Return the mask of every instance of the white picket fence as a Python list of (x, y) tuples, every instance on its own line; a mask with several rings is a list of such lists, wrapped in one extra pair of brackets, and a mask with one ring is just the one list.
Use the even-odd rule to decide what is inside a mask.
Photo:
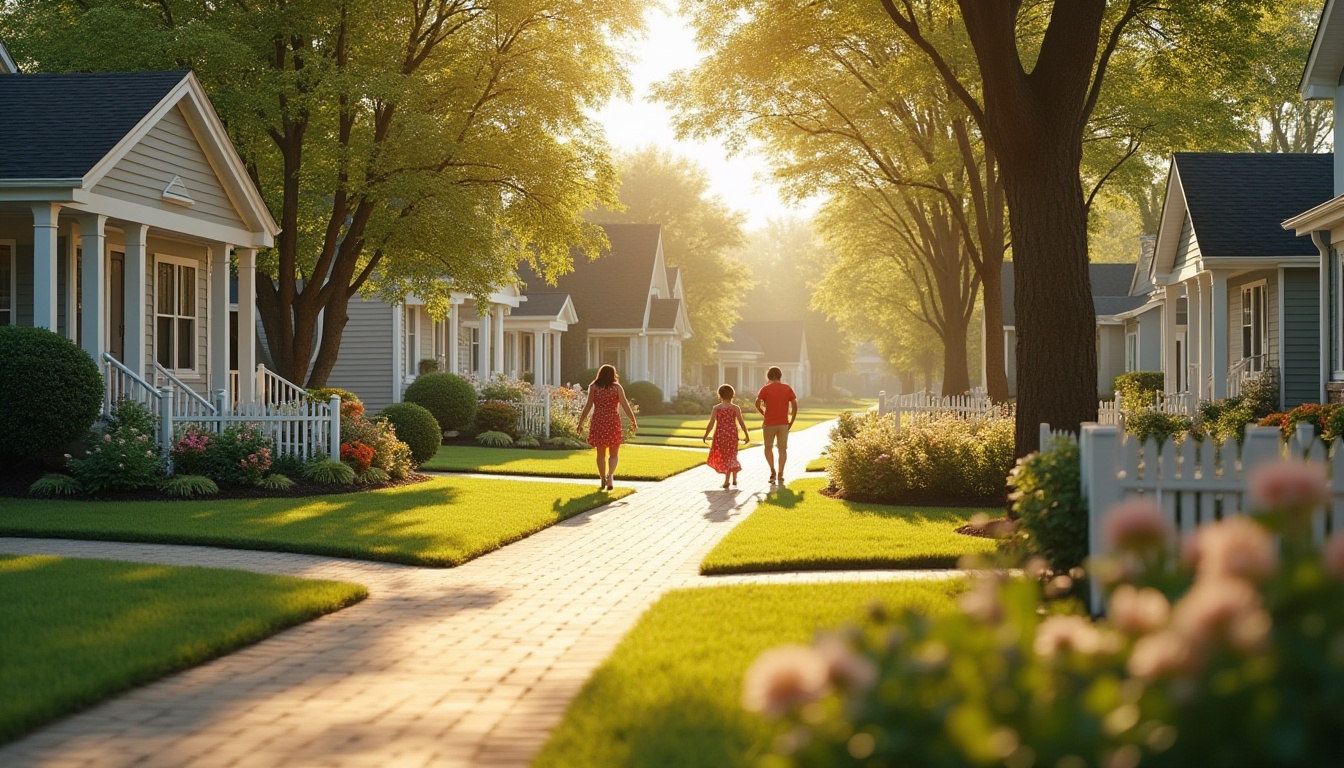
[[(976, 390), (964, 395), (940, 397), (927, 392), (888, 395), (884, 392), (879, 392), (878, 405), (879, 415), (894, 415), (898, 428), (903, 423), (928, 419), (949, 417), (966, 420), (994, 417), (1010, 417), (1015, 413), (1012, 405), (994, 403), (984, 390)], [(1123, 426), (1124, 416), (1118, 396), (1111, 399), (1099, 401), (1097, 423)]]
[[(1232, 438), (1218, 444), (1187, 439), (1178, 446), (1171, 441), (1160, 444), (1153, 438), (1143, 443), (1114, 426), (1085, 424), (1079, 440), (1082, 490), (1088, 505), (1090, 557), (1105, 553), (1101, 522), (1110, 507), (1129, 496), (1149, 496), (1159, 505), (1178, 536), (1177, 545), (1204, 524), (1244, 512), (1248, 477), (1257, 465), (1286, 460), (1326, 463), (1330, 478), (1344, 478), (1344, 440), (1336, 440), (1327, 458), (1326, 446), (1316, 438), (1311, 425), (1300, 424), (1292, 440), (1285, 444), (1278, 429), (1248, 426), (1241, 447)], [(1313, 528), (1318, 539), (1344, 529), (1344, 482), (1334, 482), (1330, 505), (1314, 513)], [(1100, 606), (1100, 590), (1094, 579), (1091, 598), (1094, 609)], [(1042, 424), (1042, 437), (1049, 427)]]
[(550, 438), (551, 419), (553, 411), (569, 411), (576, 419), (582, 407), (582, 388), (575, 384), (572, 390), (576, 393), (576, 397), (556, 397), (553, 387), (534, 387), (532, 399), (522, 402), (508, 402), (519, 412), (518, 430), (521, 434), (544, 438)]

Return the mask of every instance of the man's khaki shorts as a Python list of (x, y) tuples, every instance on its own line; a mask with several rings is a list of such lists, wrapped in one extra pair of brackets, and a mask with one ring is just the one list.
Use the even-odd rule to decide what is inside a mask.
[(768, 450), (777, 444), (780, 449), (787, 449), (789, 433), (789, 425), (774, 425), (772, 426), (763, 426), (763, 432), (764, 446)]

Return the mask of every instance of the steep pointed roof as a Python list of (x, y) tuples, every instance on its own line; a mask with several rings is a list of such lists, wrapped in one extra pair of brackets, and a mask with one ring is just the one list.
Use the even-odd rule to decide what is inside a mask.
[(661, 226), (654, 224), (602, 224), (611, 247), (596, 259), (590, 260), (575, 251), (572, 271), (559, 277), (555, 286), (549, 285), (526, 264), (519, 264), (519, 278), (524, 284), (524, 294), (530, 297), (555, 293), (569, 294), (579, 315), (589, 328), (644, 329), (655, 267), (657, 263)]

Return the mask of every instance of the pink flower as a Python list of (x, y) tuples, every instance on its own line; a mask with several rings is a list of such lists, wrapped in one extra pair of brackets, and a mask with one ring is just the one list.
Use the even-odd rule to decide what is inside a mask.
[(1115, 650), (1115, 642), (1092, 623), (1088, 618), (1074, 615), (1052, 615), (1043, 620), (1037, 628), (1034, 644), (1034, 648), (1037, 654), (1044, 657), (1053, 657), (1068, 651), (1087, 656)]
[(1251, 472), (1248, 481), (1248, 493), (1253, 505), (1263, 509), (1289, 509), (1300, 510), (1313, 509), (1325, 503), (1329, 497), (1329, 488), (1325, 467), (1322, 463), (1291, 461), (1283, 461), (1256, 466)]
[(1201, 577), (1177, 603), (1173, 610), (1173, 627), (1197, 648), (1206, 648), (1223, 642), (1244, 653), (1261, 649), (1267, 639), (1271, 624), (1268, 614), (1262, 610), (1260, 595), (1251, 585), (1241, 579), (1222, 577)]
[(761, 654), (746, 672), (742, 701), (745, 709), (772, 717), (780, 717), (795, 708), (816, 700), (827, 692), (831, 666), (815, 648), (792, 644), (768, 650)]
[(1134, 676), (1145, 680), (1149, 680), (1189, 671), (1191, 667), (1191, 659), (1188, 641), (1174, 631), (1164, 631), (1142, 637), (1135, 645), (1127, 662), (1127, 670)]
[(1336, 578), (1344, 579), (1344, 534), (1334, 534), (1326, 543), (1322, 551), (1323, 564), (1327, 573)]
[(993, 579), (982, 578), (977, 580), (974, 587), (961, 595), (958, 602), (962, 612), (977, 622), (989, 624), (1001, 622), (1003, 615), (1003, 608), (999, 598), (997, 587)]
[(1108, 614), (1113, 624), (1124, 632), (1134, 635), (1144, 635), (1155, 631), (1165, 625), (1170, 615), (1170, 605), (1166, 597), (1156, 589), (1146, 588), (1140, 589), (1128, 584), (1118, 586), (1111, 596)]
[(1131, 497), (1111, 507), (1102, 521), (1105, 539), (1113, 549), (1144, 550), (1163, 547), (1171, 537), (1171, 527), (1161, 509), (1151, 500), (1141, 497)]
[(1231, 577), (1258, 582), (1273, 574), (1278, 569), (1278, 553), (1275, 543), (1264, 528), (1248, 517), (1237, 516), (1202, 527), (1196, 534), (1188, 539), (1183, 547), (1183, 558), (1187, 564), (1198, 569), (1199, 576), (1216, 577)]
[(879, 670), (873, 661), (853, 651), (843, 638), (834, 634), (827, 634), (814, 645), (828, 665), (830, 682), (839, 687), (852, 690), (867, 690), (875, 684), (879, 675)]

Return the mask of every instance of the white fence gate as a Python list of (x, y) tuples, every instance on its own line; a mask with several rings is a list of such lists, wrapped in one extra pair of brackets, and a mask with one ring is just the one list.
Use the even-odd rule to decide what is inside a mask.
[[(1326, 463), (1330, 478), (1344, 478), (1344, 440), (1336, 440), (1328, 459), (1325, 445), (1316, 439), (1311, 425), (1301, 424), (1292, 440), (1285, 444), (1278, 429), (1248, 426), (1241, 447), (1232, 438), (1218, 444), (1187, 439), (1179, 447), (1170, 441), (1160, 445), (1154, 439), (1142, 443), (1113, 426), (1085, 425), (1079, 440), (1082, 490), (1088, 505), (1089, 557), (1105, 553), (1101, 521), (1112, 505), (1132, 495), (1153, 498), (1177, 534), (1177, 545), (1201, 526), (1231, 515), (1244, 514), (1248, 475), (1260, 464), (1288, 460)], [(1313, 529), (1318, 540), (1333, 532), (1344, 531), (1344, 483), (1334, 481), (1330, 505), (1314, 513)], [(1093, 580), (1092, 606), (1100, 607), (1100, 588)]]

